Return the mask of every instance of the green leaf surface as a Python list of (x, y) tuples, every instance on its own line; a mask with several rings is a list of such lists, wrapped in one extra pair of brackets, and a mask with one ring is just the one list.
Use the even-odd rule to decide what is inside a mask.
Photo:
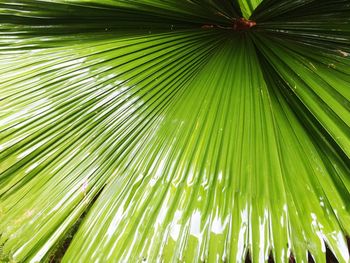
[(240, 7), (242, 11), (243, 16), (248, 19), (252, 14), (254, 11), (259, 5), (264, 0), (238, 0)]
[[(288, 262), (292, 257), (298, 262), (307, 262), (310, 256), (317, 262), (326, 262), (326, 245), (339, 262), (350, 262), (346, 238), (350, 233), (350, 9), (348, 1), (283, 0), (245, 1), (207, 1), (39, 0), (20, 0), (0, 3), (0, 262), (41, 262), (58, 261), (58, 253), (63, 253), (62, 262), (242, 262), (249, 256), (253, 262), (267, 262), (271, 257), (277, 262)], [(233, 24), (242, 14), (257, 22), (251, 29), (235, 30)], [(72, 240), (62, 252), (60, 246), (71, 234)]]

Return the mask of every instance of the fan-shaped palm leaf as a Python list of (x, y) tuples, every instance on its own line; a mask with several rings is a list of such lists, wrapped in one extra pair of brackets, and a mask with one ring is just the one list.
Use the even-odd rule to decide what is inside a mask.
[(346, 239), (350, 229), (350, 1), (229, 0), (151, 0), (125, 1), (119, 0), (22, 0), (0, 2), (0, 253), (2, 261), (29, 262), (57, 260), (57, 248), (68, 246), (62, 262), (220, 262), (242, 262), (248, 256), (255, 262), (263, 262), (272, 257), (277, 262), (286, 262), (292, 257), (298, 262), (307, 261), (310, 254), (316, 262), (325, 262), (326, 244), (340, 262), (350, 262)]

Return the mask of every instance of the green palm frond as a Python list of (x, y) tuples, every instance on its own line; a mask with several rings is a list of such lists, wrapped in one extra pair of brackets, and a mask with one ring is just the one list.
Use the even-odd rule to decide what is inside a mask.
[(325, 262), (326, 245), (339, 262), (349, 262), (347, 239), (350, 232), (350, 1), (283, 0), (243, 1), (205, 0), (140, 0), (136, 1), (108, 0), (22, 0), (0, 2), (0, 262), (38, 262), (57, 261), (63, 248), (63, 262), (242, 262), (249, 256), (253, 262), (265, 262), (271, 257), (277, 262), (288, 262), (292, 257), (298, 262), (306, 262), (311, 257), (317, 262)]
[(259, 5), (262, 1), (263, 0), (238, 0), (240, 8), (242, 11), (242, 13), (245, 18), (249, 18), (252, 14), (253, 12)]

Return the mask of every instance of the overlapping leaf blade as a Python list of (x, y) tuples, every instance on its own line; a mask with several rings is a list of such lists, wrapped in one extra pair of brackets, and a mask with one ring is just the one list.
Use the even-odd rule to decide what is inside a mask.
[(314, 1), (263, 1), (251, 16), (259, 23), (247, 33), (231, 30), (201, 28), (202, 25), (222, 25), (227, 28), (239, 15), (238, 4), (226, 1), (27, 1), (1, 3), (0, 68), (0, 177), (1, 253), (4, 261), (47, 261), (65, 236), (82, 215), (86, 215), (64, 257), (64, 262), (163, 261), (243, 261), (249, 253), (254, 262), (266, 261), (271, 254), (276, 261), (287, 262), (292, 254), (298, 262), (307, 261), (309, 251), (317, 262), (324, 262), (325, 241), (340, 262), (349, 262), (345, 237), (350, 231), (349, 195), (350, 183), (350, 114), (349, 7), (346, 1), (336, 1), (331, 5)]
[(250, 18), (250, 17), (254, 11), (259, 5), (262, 1), (263, 0), (238, 0), (240, 7), (242, 11), (243, 16), (247, 19)]

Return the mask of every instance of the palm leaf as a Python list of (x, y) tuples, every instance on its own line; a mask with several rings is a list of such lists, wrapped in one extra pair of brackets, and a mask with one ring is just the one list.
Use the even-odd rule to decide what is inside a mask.
[[(0, 260), (5, 261), (23, 262), (58, 261), (61, 253), (63, 262), (172, 262), (177, 261), (192, 262), (243, 261), (249, 256), (253, 262), (263, 262), (273, 257), (276, 262), (286, 262), (293, 258), (298, 262), (306, 261), (311, 257), (317, 262), (325, 262), (326, 245), (339, 262), (350, 262), (346, 238), (350, 232), (350, 9), (348, 1), (283, 0), (245, 1), (207, 1), (37, 0), (5, 1), (0, 4), (0, 170)], [(241, 15), (257, 22), (252, 28), (237, 28)]]

